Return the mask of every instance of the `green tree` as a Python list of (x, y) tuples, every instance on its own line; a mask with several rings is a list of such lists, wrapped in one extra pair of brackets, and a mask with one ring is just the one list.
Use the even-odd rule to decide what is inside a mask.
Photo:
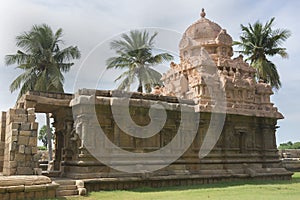
[(300, 142), (296, 142), (294, 143), (290, 141), (289, 142), (280, 144), (278, 148), (281, 149), (300, 149)]
[[(47, 126), (45, 125), (43, 126), (42, 126), (39, 132), (38, 139), (40, 141), (44, 144), (42, 145), (46, 147), (48, 146), (48, 141), (47, 130)], [(53, 130), (54, 129), (50, 128), (51, 132), (51, 137), (53, 140), (54, 133), (53, 135)]]
[[(34, 25), (30, 31), (22, 33), (22, 34), (16, 37), (16, 46), (20, 48), (16, 54), (4, 56), (6, 65), (10, 65), (17, 64), (17, 68), (25, 71), (13, 81), (10, 86), (10, 91), (12, 92), (20, 89), (18, 98), (19, 98), (28, 91), (35, 90), (35, 91), (56, 92), (64, 92), (63, 86), (64, 78), (63, 73), (68, 72), (73, 64), (71, 60), (80, 58), (80, 52), (76, 46), (71, 46), (64, 48), (60, 48), (63, 43), (62, 36), (63, 32), (61, 28), (54, 33), (48, 25), (44, 24), (40, 25)], [(48, 141), (51, 141), (50, 117), (48, 112), (46, 114), (46, 118)], [(51, 142), (48, 143), (49, 157), (50, 161), (52, 158), (52, 149)]]
[(288, 29), (277, 29), (273, 30), (272, 28), (275, 18), (273, 18), (264, 25), (258, 21), (251, 25), (249, 22), (248, 26), (241, 25), (242, 33), (240, 37), (240, 41), (233, 42), (235, 46), (236, 44), (242, 51), (237, 51), (249, 57), (245, 60), (250, 60), (250, 65), (257, 70), (257, 79), (261, 79), (265, 82), (270, 84), (274, 88), (279, 89), (281, 86), (280, 76), (279, 76), (276, 65), (271, 61), (267, 58), (277, 55), (281, 56), (283, 58), (287, 58), (288, 54), (285, 48), (280, 46), (290, 37), (291, 33)]
[(137, 81), (138, 85), (137, 91), (140, 92), (146, 91), (147, 92), (151, 92), (151, 87), (157, 84), (160, 84), (161, 74), (152, 68), (154, 66), (173, 59), (173, 56), (167, 53), (160, 53), (153, 56), (154, 40), (158, 33), (155, 33), (149, 37), (149, 33), (146, 31), (142, 31), (134, 30), (127, 34), (121, 34), (121, 40), (115, 40), (110, 43), (111, 49), (115, 50), (117, 57), (112, 57), (107, 60), (107, 69), (113, 69), (111, 68), (126, 70), (115, 81), (123, 79), (118, 89), (123, 90), (129, 91), (131, 85)]

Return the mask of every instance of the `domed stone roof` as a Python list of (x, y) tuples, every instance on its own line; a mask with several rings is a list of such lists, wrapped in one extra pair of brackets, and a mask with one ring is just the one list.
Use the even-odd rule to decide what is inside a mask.
[(203, 8), (201, 14), (200, 13), (201, 18), (187, 28), (187, 29), (184, 33), (179, 45), (181, 58), (194, 56), (198, 53), (197, 49), (203, 47), (207, 50), (209, 54), (217, 54), (218, 47), (226, 50), (221, 50), (226, 53), (222, 56), (227, 56), (232, 57), (232, 39), (230, 35), (216, 23), (206, 18), (206, 14)]
[(203, 42), (211, 40), (213, 41), (215, 40), (222, 29), (219, 25), (213, 22), (206, 18), (205, 17), (204, 9), (201, 14), (201, 18), (194, 23), (188, 27), (184, 34), (185, 36), (197, 41), (202, 42), (203, 40)]

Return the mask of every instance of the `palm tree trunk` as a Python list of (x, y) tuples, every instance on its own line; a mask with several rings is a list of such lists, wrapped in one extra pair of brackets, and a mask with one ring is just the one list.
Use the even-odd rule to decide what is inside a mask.
[(49, 162), (52, 161), (52, 140), (51, 142), (52, 138), (52, 135), (50, 125), (50, 114), (48, 113), (46, 113), (46, 118), (47, 134), (48, 150), (49, 158)]
[(143, 93), (143, 87), (142, 82), (143, 81), (139, 80), (139, 85), (137, 91)]

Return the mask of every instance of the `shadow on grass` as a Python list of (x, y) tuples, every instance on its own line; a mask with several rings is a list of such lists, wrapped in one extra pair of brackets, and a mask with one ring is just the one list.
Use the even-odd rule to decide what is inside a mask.
[(142, 192), (155, 192), (170, 191), (174, 191), (191, 190), (195, 189), (199, 190), (200, 189), (204, 189), (225, 188), (234, 186), (253, 185), (266, 185), (287, 184), (291, 184), (300, 183), (300, 173), (298, 173), (293, 176), (292, 180), (273, 180), (275, 181), (269, 180), (260, 180), (240, 181), (226, 182), (222, 182), (210, 184), (193, 185), (189, 186), (179, 186), (165, 187), (157, 188), (145, 187), (128, 190), (128, 191), (144, 193)]

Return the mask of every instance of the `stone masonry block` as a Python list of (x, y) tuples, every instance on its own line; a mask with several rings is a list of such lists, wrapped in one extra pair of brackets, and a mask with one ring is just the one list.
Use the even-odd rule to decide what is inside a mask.
[(20, 175), (32, 175), (33, 173), (33, 169), (29, 167), (18, 167), (17, 170), (17, 174)]
[(32, 162), (32, 155), (27, 155), (29, 154), (25, 155), (25, 161), (28, 162)]
[(20, 123), (28, 121), (27, 120), (27, 115), (25, 114), (18, 114), (20, 115), (15, 115), (15, 116), (10, 118), (10, 121), (13, 122), (19, 122)]
[(32, 122), (31, 125), (31, 130), (33, 130), (37, 131), (38, 129), (38, 123), (36, 122)]
[[(15, 193), (16, 194), (18, 192), (24, 191), (25, 186), (23, 185), (14, 185), (12, 186), (8, 186), (7, 188), (7, 192), (11, 193)], [(10, 199), (12, 199), (11, 197)]]
[(9, 200), (9, 193), (2, 193), (4, 194), (0, 194), (0, 199), (3, 200)]
[(3, 171), (3, 175), (16, 175), (16, 168), (4, 168)]
[(21, 145), (28, 145), (29, 141), (29, 137), (27, 136), (19, 136), (18, 140), (18, 144)]
[(17, 166), (17, 162), (15, 161), (10, 161), (9, 164), (11, 168), (16, 168)]
[(45, 198), (43, 194), (43, 191), (36, 191), (35, 194), (35, 199), (44, 199)]
[(19, 145), (19, 153), (24, 154), (25, 152), (25, 145)]
[(21, 123), (18, 123), (15, 122), (11, 123), (11, 128), (13, 129), (17, 129), (18, 131), (19, 127), (20, 129)]
[(28, 145), (33, 147), (36, 146), (37, 146), (37, 137), (30, 137), (29, 140), (29, 144)]
[(15, 112), (17, 115), (22, 114), (26, 114), (26, 110), (22, 108), (19, 108), (15, 109)]
[[(23, 193), (25, 194), (25, 199), (34, 199), (34, 193), (32, 192), (27, 192)], [(26, 191), (26, 186), (25, 189)]]
[[(9, 195), (9, 199), (12, 200), (16, 200), (17, 198), (17, 193), (14, 191), (10, 191)], [(18, 191), (17, 190), (17, 192), (18, 192)]]
[(9, 152), (17, 150), (17, 143), (15, 142), (11, 142), (13, 143), (8, 144), (8, 148), (9, 146), (8, 150)]
[(32, 153), (32, 151), (31, 147), (27, 146), (26, 148), (25, 146), (25, 154), (27, 154), (27, 155)]
[(32, 138), (33, 137), (37, 137), (37, 130), (32, 130), (31, 133)]
[(24, 162), (25, 158), (25, 154), (16, 154), (15, 157), (16, 162), (17, 161)]
[(32, 154), (36, 154), (38, 151), (38, 147), (32, 147)]
[(6, 116), (13, 115), (17, 114), (16, 113), (16, 109), (10, 108), (8, 111)]
[(18, 192), (17, 195), (17, 199), (21, 199), (19, 200), (24, 199), (25, 195), (25, 193), (23, 192)]
[(35, 114), (35, 108), (28, 108), (27, 111), (28, 114)]
[(29, 114), (28, 117), (28, 122), (35, 122), (36, 117), (35, 114)]
[(32, 132), (31, 134), (31, 131), (28, 130), (24, 131), (26, 130), (21, 130), (19, 133), (20, 136), (31, 136)]
[(30, 131), (31, 129), (31, 123), (25, 122), (23, 123), (21, 123), (21, 130), (26, 131)]
[[(11, 135), (15, 136), (19, 135), (19, 131), (17, 129), (12, 129), (11, 134)], [(9, 138), (9, 133), (7, 131), (7, 135)]]
[(11, 137), (11, 141), (13, 142), (17, 142), (18, 141), (18, 137), (19, 136), (15, 135)]
[(19, 109), (15, 109), (15, 114), (26, 114), (26, 110), (21, 108), (17, 108)]

